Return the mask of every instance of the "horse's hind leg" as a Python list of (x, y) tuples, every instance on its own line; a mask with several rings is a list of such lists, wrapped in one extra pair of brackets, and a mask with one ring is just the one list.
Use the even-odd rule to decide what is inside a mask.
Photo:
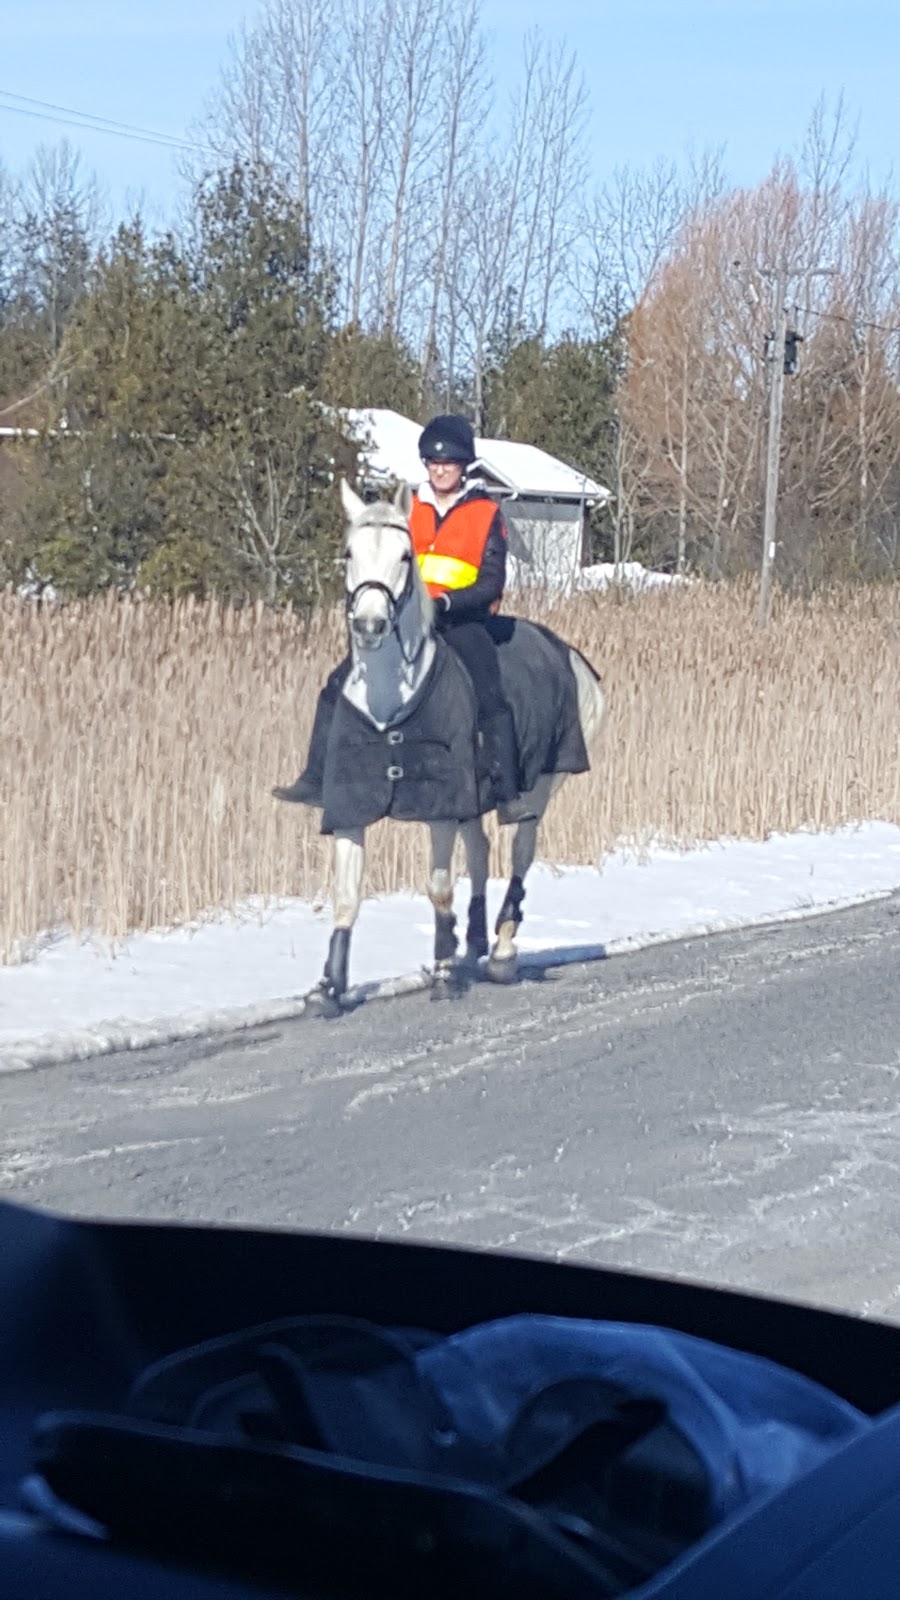
[(450, 979), (457, 950), (456, 919), (453, 910), (452, 858), (457, 832), (457, 823), (441, 822), (429, 825), (431, 845), (431, 869), (428, 892), (435, 914), (434, 969), (436, 983), (446, 985)]
[(486, 914), (486, 893), (489, 859), (489, 845), (481, 817), (476, 817), (462, 825), (461, 829), (469, 874), (471, 888), (467, 919), (466, 948), (466, 960), (472, 966), (489, 951)]
[(313, 1013), (324, 1016), (337, 1016), (348, 987), (349, 957), (351, 935), (360, 907), (364, 865), (364, 829), (355, 829), (335, 834), (333, 869), (333, 928), (323, 976), (316, 988), (307, 997), (307, 1008)]
[(542, 776), (528, 798), (534, 815), (516, 825), (512, 853), (512, 874), (495, 925), (496, 938), (487, 963), (487, 975), (493, 982), (506, 983), (514, 981), (517, 972), (518, 956), (516, 937), (522, 918), (522, 904), (525, 895), (524, 880), (534, 860), (539, 823), (548, 803), (554, 780), (548, 776)]

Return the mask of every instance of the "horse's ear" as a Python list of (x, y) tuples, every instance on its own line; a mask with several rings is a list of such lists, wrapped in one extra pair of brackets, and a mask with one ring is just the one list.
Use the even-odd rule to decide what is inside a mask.
[(402, 515), (408, 521), (412, 507), (412, 491), (408, 482), (403, 481), (397, 488), (394, 499), (394, 506)]
[(349, 521), (354, 521), (365, 508), (365, 504), (361, 497), (354, 491), (345, 478), (341, 478), (340, 489), (342, 504)]

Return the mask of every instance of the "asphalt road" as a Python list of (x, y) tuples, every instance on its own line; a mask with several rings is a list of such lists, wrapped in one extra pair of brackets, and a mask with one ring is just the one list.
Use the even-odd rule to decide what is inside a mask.
[(677, 1274), (900, 1318), (900, 895), (828, 917), (654, 948), (594, 965), (555, 970), (506, 990), (479, 983), (462, 999), (435, 1004), (425, 994), (369, 1004), (333, 1023), (305, 1019), (233, 1038), (114, 1056), (0, 1079), (0, 1195), (69, 1213), (339, 1229), (509, 1248)]

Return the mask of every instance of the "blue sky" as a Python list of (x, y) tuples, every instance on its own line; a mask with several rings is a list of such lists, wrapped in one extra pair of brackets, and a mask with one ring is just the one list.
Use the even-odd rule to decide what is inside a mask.
[[(575, 46), (592, 91), (592, 171), (600, 180), (617, 164), (651, 162), (657, 155), (725, 145), (727, 170), (735, 182), (750, 183), (764, 175), (776, 153), (796, 146), (817, 96), (844, 94), (848, 111), (859, 120), (858, 158), (879, 179), (891, 170), (900, 128), (900, 6), (890, 0), (623, 0), (484, 0), (484, 22), (492, 34), (495, 75), (501, 86), (511, 81), (524, 30), (535, 25)], [(180, 135), (212, 92), (227, 51), (229, 36), (256, 8), (242, 0), (6, 0), (0, 35), (0, 89)], [(70, 129), (0, 109), (0, 158), (15, 171), (22, 168), (38, 144), (68, 137), (101, 180), (117, 213), (138, 197), (157, 221), (174, 209), (178, 183), (170, 154), (153, 146)]]

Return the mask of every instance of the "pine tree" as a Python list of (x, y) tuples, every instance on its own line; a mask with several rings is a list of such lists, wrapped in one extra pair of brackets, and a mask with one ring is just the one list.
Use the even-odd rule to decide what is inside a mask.
[(144, 581), (168, 588), (191, 580), (192, 551), (202, 558), (194, 582), (236, 597), (260, 595), (270, 602), (288, 596), (300, 602), (331, 587), (340, 522), (336, 507), (335, 474), (346, 446), (321, 393), (321, 377), (330, 345), (331, 285), (327, 272), (312, 260), (300, 208), (265, 174), (252, 174), (239, 166), (206, 182), (199, 193), (197, 234), (188, 258), (192, 320), (192, 365), (178, 377), (182, 400), (174, 426), (183, 428), (182, 448), (175, 453), (167, 481), (167, 537), (143, 572)]

